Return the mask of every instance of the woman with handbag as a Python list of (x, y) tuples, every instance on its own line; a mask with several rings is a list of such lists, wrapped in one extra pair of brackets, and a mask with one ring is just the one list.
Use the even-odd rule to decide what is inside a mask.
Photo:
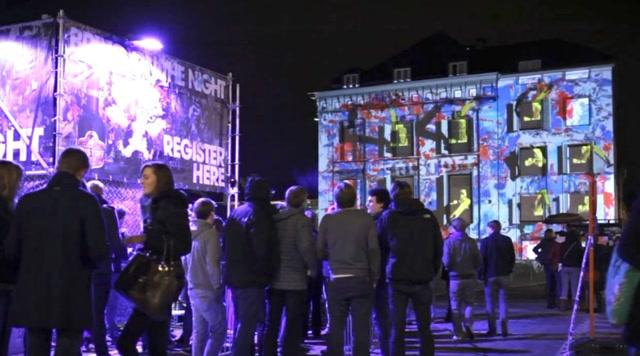
[(8, 313), (17, 271), (4, 260), (4, 252), (3, 245), (9, 233), (11, 223), (13, 219), (13, 210), (15, 197), (21, 182), (23, 172), (21, 167), (14, 163), (6, 160), (0, 160), (0, 355), (7, 355), (8, 351), (11, 329), (8, 324)]
[[(117, 349), (123, 356), (138, 355), (136, 345), (140, 337), (146, 332), (150, 356), (166, 355), (169, 336), (169, 328), (171, 313), (171, 305), (177, 298), (180, 290), (184, 284), (184, 272), (179, 258), (189, 253), (191, 248), (191, 237), (187, 209), (188, 204), (185, 196), (174, 188), (174, 180), (170, 168), (162, 163), (153, 162), (144, 164), (142, 168), (140, 181), (143, 187), (143, 196), (141, 200), (141, 207), (144, 224), (144, 234), (125, 238), (125, 244), (142, 243), (144, 255), (144, 261), (152, 261), (145, 265), (145, 278), (134, 278), (134, 282), (126, 281), (127, 277), (137, 274), (136, 268), (125, 268), (116, 284), (115, 288), (136, 305), (129, 318), (117, 343)], [(128, 264), (133, 264), (138, 261), (134, 257)]]

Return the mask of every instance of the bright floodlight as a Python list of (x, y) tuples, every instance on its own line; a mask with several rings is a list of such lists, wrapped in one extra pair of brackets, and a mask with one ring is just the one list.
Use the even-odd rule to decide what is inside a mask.
[(133, 44), (138, 47), (144, 49), (151, 51), (159, 51), (163, 49), (163, 45), (158, 39), (152, 38), (143, 38), (143, 39), (132, 41)]

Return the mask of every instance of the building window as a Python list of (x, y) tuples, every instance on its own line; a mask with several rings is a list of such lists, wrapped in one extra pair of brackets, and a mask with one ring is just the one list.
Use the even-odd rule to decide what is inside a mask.
[(518, 64), (518, 71), (521, 72), (527, 72), (540, 70), (541, 68), (542, 63), (540, 59), (532, 59), (534, 60), (529, 60), (519, 61)]
[(393, 82), (396, 83), (400, 82), (411, 81), (411, 68), (397, 68), (399, 69), (394, 69), (393, 76)]
[(466, 75), (467, 73), (467, 61), (461, 61), (457, 62), (450, 62), (449, 65), (449, 76)]
[(352, 88), (359, 87), (359, 74), (345, 74), (343, 77), (343, 88)]

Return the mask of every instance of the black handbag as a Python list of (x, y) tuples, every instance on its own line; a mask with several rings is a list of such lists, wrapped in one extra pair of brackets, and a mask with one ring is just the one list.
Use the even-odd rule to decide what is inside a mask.
[(185, 273), (180, 261), (167, 261), (167, 240), (165, 236), (163, 257), (154, 256), (147, 252), (136, 253), (129, 261), (114, 284), (114, 289), (130, 302), (134, 304), (136, 308), (156, 321), (166, 320), (170, 318), (170, 305), (177, 300), (185, 284)]

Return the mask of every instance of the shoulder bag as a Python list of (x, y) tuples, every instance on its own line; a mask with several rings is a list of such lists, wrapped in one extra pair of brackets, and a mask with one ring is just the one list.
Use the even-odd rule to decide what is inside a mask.
[(177, 300), (185, 284), (185, 274), (181, 262), (170, 260), (167, 256), (167, 244), (172, 251), (172, 241), (167, 242), (167, 237), (163, 235), (164, 243), (163, 257), (154, 256), (148, 252), (136, 253), (130, 260), (119, 276), (114, 285), (114, 289), (120, 293), (123, 297), (135, 305), (135, 307), (153, 319), (158, 321), (170, 319), (170, 305)]

